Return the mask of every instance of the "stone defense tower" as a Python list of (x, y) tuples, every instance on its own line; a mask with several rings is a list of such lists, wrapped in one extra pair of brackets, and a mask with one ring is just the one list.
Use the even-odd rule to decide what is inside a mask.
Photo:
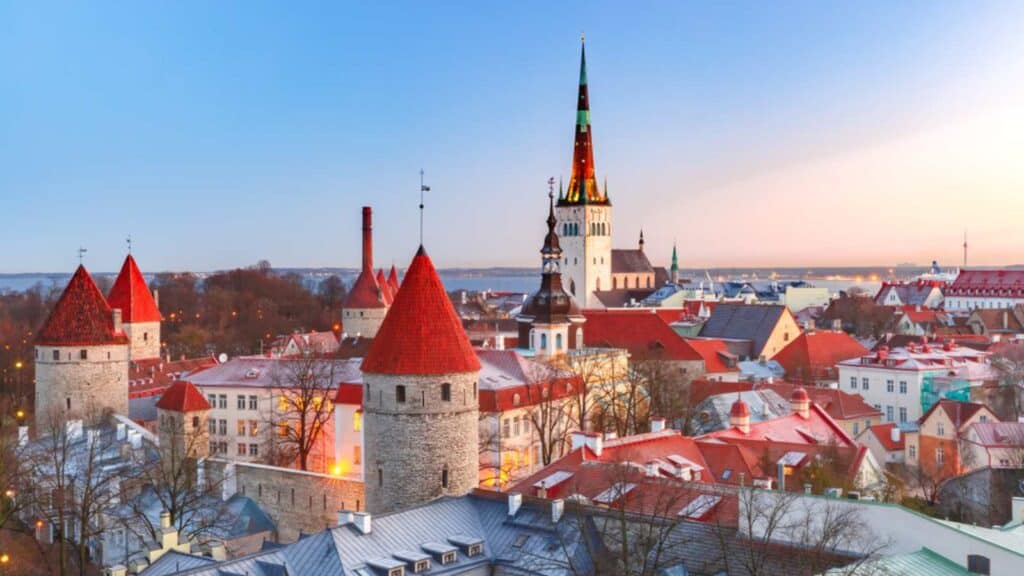
[(611, 228), (612, 209), (606, 184), (603, 194), (599, 189), (594, 165), (585, 55), (585, 50), (581, 45), (581, 63), (572, 171), (567, 191), (560, 188), (559, 198), (556, 210), (557, 228), (564, 250), (563, 268), (569, 294), (582, 303), (585, 308), (596, 308), (603, 307), (593, 292), (612, 289)]
[(533, 351), (538, 360), (564, 355), (569, 349), (583, 347), (582, 325), (585, 320), (572, 298), (563, 289), (560, 268), (563, 256), (556, 228), (552, 193), (549, 200), (548, 231), (541, 251), (542, 259), (542, 280), (540, 288), (525, 304), (517, 318), (519, 346)]
[(135, 361), (160, 358), (161, 352), (161, 317), (156, 300), (150, 291), (132, 255), (128, 254), (119, 274), (109, 293), (107, 300), (111, 308), (122, 310), (122, 320), (125, 333), (130, 342), (129, 359)]
[(401, 288), (362, 364), (364, 386), (363, 403), (365, 485), (368, 511), (374, 514), (400, 510), (446, 495), (463, 495), (476, 487), (479, 479), (478, 460), (478, 407), (477, 388), (480, 365), (434, 267), (421, 246), (404, 277)]
[(362, 265), (360, 273), (343, 305), (343, 331), (349, 336), (356, 336), (374, 339), (382, 324), (388, 309), (390, 290), (379, 285), (373, 271), (372, 224), (372, 208), (367, 206), (362, 208)]
[(158, 433), (161, 456), (163, 465), (177, 467), (185, 465), (194, 466), (195, 460), (209, 457), (208, 415), (211, 407), (205, 396), (191, 383), (184, 381), (177, 381), (166, 390), (156, 404), (158, 419)]
[(123, 330), (120, 309), (112, 309), (84, 267), (80, 265), (54, 307), (47, 321), (39, 331), (35, 345), (35, 375), (36, 379), (35, 408), (37, 424), (45, 426), (51, 417), (70, 419), (93, 417), (105, 410), (127, 415), (128, 411), (128, 339)]

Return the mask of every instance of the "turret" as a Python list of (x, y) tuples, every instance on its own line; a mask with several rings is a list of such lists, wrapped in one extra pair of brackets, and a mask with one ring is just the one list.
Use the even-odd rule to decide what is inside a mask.
[(750, 433), (750, 411), (746, 402), (741, 399), (738, 394), (736, 401), (733, 404), (730, 411), (730, 426), (734, 427), (744, 434)]
[(390, 302), (389, 294), (378, 283), (373, 271), (372, 238), (372, 208), (367, 206), (362, 208), (362, 268), (343, 305), (343, 324), (345, 332), (350, 335), (371, 338), (375, 336), (383, 320)]
[(464, 495), (478, 484), (478, 382), (480, 365), (437, 273), (424, 249), (420, 247), (407, 271), (401, 287), (362, 363), (363, 379), (364, 472), (367, 510), (374, 514), (400, 510), (446, 495)]
[(162, 317), (159, 311), (156, 299), (150, 291), (134, 257), (130, 253), (126, 258), (118, 275), (107, 297), (108, 303), (112, 308), (121, 310), (121, 319), (124, 331), (130, 342), (130, 361), (151, 359), (159, 359), (161, 355), (161, 325)]

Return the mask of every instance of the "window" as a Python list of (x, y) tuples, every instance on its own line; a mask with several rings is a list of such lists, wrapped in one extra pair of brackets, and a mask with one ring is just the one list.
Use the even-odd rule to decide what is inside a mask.
[(1009, 459), (1001, 459), (1003, 458), (999, 459), (999, 463), (1000, 467), (1005, 467), (1003, 468), (1009, 467), (1010, 463)]
[(249, 436), (254, 437), (258, 435), (258, 421), (254, 420), (249, 420)]
[(397, 568), (393, 568), (388, 571), (388, 576), (404, 576), (404, 567), (395, 567)]
[(414, 563), (413, 573), (419, 573), (424, 572), (430, 569), (430, 560), (420, 560)]
[(245, 434), (246, 428), (245, 421), (243, 420), (239, 420), (238, 419), (236, 429), (237, 427), (237, 435), (240, 436), (244, 436)]
[(907, 412), (907, 408), (905, 407), (900, 407), (899, 410), (899, 423), (903, 423), (907, 422), (908, 413)]
[(886, 419), (888, 422), (892, 422), (894, 418), (894, 411), (893, 406), (889, 405), (890, 406), (886, 406)]
[(442, 487), (446, 489), (449, 487), (449, 469), (447, 465), (443, 466), (441, 478)]
[(80, 360), (87, 360), (88, 358), (88, 351), (85, 349), (81, 349), (79, 353), (80, 357)]
[(899, 383), (899, 390), (900, 394), (907, 394), (907, 382), (901, 380)]
[(942, 444), (936, 447), (935, 453), (935, 457), (936, 465), (941, 467), (944, 463), (944, 450)]
[(474, 381), (473, 388), (473, 399), (476, 400), (477, 398), (477, 394), (478, 384), (475, 382)]
[(850, 388), (853, 389), (857, 389), (857, 380), (855, 376), (851, 376), (850, 379)]
[(521, 396), (517, 393), (516, 392), (513, 396), (513, 406), (514, 406), (518, 407), (521, 403)]
[(216, 394), (209, 394), (207, 398), (211, 408), (215, 408), (217, 404), (217, 399)]
[(853, 435), (855, 436), (859, 434), (859, 428), (860, 430), (859, 422), (854, 422), (853, 427)]
[(216, 425), (217, 427), (217, 421), (211, 418), (208, 422), (208, 430), (210, 435), (216, 434), (217, 432)]
[(53, 362), (54, 361), (58, 361), (59, 359), (59, 351), (57, 350), (53, 350), (52, 355)]
[(148, 332), (144, 332), (143, 334), (143, 338), (144, 342), (148, 342)]
[(510, 435), (510, 418), (505, 418), (502, 422), (502, 438), (508, 438)]
[(226, 419), (222, 419), (220, 420), (219, 421), (219, 434), (222, 435), (227, 435), (227, 421)]
[(249, 410), (254, 410), (254, 411), (258, 409), (258, 403), (257, 396), (251, 394), (248, 398), (248, 406)]
[(357, 465), (361, 465), (361, 445), (353, 445), (353, 464), (359, 466)]
[(227, 407), (227, 395), (225, 394), (222, 394), (218, 395), (218, 405), (220, 409), (226, 409)]
[(894, 381), (892, 380), (887, 380), (886, 383), (886, 391), (890, 393), (894, 392), (895, 387), (894, 386)]
[(563, 346), (562, 335), (560, 333), (555, 335), (555, 349), (558, 350), (562, 350)]
[(482, 544), (474, 544), (468, 547), (467, 556), (472, 557), (480, 555), (482, 552)]
[(441, 564), (444, 565), (452, 563), (456, 560), (456, 552), (452, 551), (450, 552), (446, 552), (442, 555)]
[(228, 450), (228, 445), (226, 441), (222, 441), (218, 443), (218, 452), (222, 454), (227, 454)]
[(353, 431), (360, 431), (362, 427), (362, 414), (361, 410), (357, 410), (354, 414), (353, 421)]
[(245, 410), (246, 408), (246, 397), (243, 395), (238, 395), (237, 398), (237, 409), (240, 410)]
[(289, 426), (289, 422), (281, 422), (279, 426), (279, 435), (282, 437), (288, 437), (290, 432)]
[(513, 435), (517, 437), (521, 434), (520, 422), (520, 418), (517, 416), (513, 418)]
[(252, 443), (253, 444), (249, 444), (249, 456), (253, 457), (257, 457), (258, 455), (258, 444)]
[(198, 429), (200, 426), (200, 418), (197, 416), (193, 416), (192, 421), (192, 425), (193, 429)]
[(396, 385), (396, 402), (401, 403), (406, 403), (406, 385)]
[(945, 429), (944, 422), (938, 422), (937, 425), (937, 435), (941, 437), (946, 435), (945, 434)]
[(916, 459), (917, 455), (917, 449), (916, 445), (909, 445), (908, 450), (910, 459)]
[(245, 456), (247, 452), (247, 448), (246, 444), (242, 443), (238, 443), (240, 444), (237, 444), (237, 454), (240, 456)]
[(547, 348), (547, 334), (543, 333), (540, 336), (540, 349), (542, 350), (546, 350)]
[(71, 410), (71, 399), (72, 398), (68, 397), (66, 399), (66, 408), (67, 410)]
[(986, 415), (983, 414), (979, 416), (979, 421), (983, 423), (988, 421), (988, 419)]
[(861, 382), (863, 391), (864, 390), (868, 390), (869, 388), (869, 380), (867, 377), (863, 377)]
[(383, 486), (383, 472), (382, 468), (379, 467), (377, 471), (378, 473), (378, 486)]
[(441, 387), (441, 397), (442, 401), (449, 402), (451, 401), (451, 383), (443, 383)]

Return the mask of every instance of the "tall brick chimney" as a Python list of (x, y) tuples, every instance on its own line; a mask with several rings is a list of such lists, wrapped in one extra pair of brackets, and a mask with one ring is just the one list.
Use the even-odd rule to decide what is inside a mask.
[(365, 205), (362, 209), (362, 232), (363, 236), (362, 243), (362, 266), (364, 270), (372, 270), (373, 266), (372, 233), (372, 208)]

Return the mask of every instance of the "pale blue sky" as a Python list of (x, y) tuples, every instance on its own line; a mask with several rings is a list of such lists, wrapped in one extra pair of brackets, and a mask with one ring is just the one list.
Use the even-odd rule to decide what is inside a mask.
[(657, 264), (667, 261), (673, 238), (678, 239), (682, 266), (869, 264), (958, 259), (959, 236), (969, 227), (975, 262), (1016, 262), (1022, 243), (1024, 119), (1024, 11), (1018, 2), (525, 2), (506, 3), (12, 2), (0, 0), (0, 191), (6, 216), (0, 226), (0, 271), (68, 271), (76, 264), (75, 248), (86, 245), (91, 270), (116, 270), (129, 232), (145, 270), (225, 268), (267, 259), (279, 266), (358, 266), (359, 206), (375, 206), (377, 263), (406, 265), (415, 250), (418, 170), (428, 171), (426, 246), (438, 265), (537, 265), (545, 212), (545, 180), (569, 172), (580, 32), (586, 30), (597, 175), (608, 180), (615, 209), (615, 245), (632, 246), (642, 225)]

